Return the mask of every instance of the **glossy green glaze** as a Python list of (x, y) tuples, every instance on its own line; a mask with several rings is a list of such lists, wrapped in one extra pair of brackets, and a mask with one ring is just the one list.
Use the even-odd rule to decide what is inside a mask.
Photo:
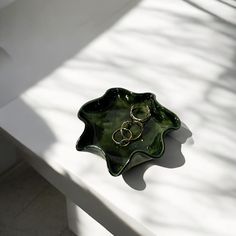
[[(158, 103), (155, 98), (155, 95), (150, 93), (144, 93), (140, 94), (131, 92), (125, 89), (119, 88), (111, 88), (101, 97), (91, 101), (82, 106), (77, 116), (85, 123), (85, 128), (83, 133), (77, 143), (76, 148), (80, 151), (88, 151), (99, 154), (106, 159), (109, 171), (113, 176), (117, 176), (134, 166), (154, 158), (158, 158), (164, 153), (164, 135), (168, 132), (179, 128), (181, 123), (178, 117), (173, 113)], [(143, 130), (138, 125), (131, 127), (126, 124), (125, 128), (130, 129), (134, 137), (138, 137), (138, 138), (134, 140), (130, 140), (128, 146), (122, 146), (116, 143), (112, 140), (112, 136), (115, 131), (120, 128), (123, 122), (132, 120), (130, 113), (132, 105), (139, 107), (134, 111), (137, 116), (140, 109), (140, 117), (145, 116), (146, 109), (142, 109), (142, 107), (149, 109), (150, 115), (147, 120), (142, 122)], [(125, 130), (124, 135), (129, 137), (129, 133)], [(139, 132), (142, 132), (139, 138)]]

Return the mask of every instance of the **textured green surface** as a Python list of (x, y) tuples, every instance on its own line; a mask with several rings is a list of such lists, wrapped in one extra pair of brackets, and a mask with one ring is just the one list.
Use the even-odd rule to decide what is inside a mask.
[[(168, 131), (180, 128), (180, 119), (173, 113), (159, 104), (155, 99), (155, 95), (148, 93), (137, 94), (121, 88), (112, 88), (107, 91), (104, 96), (89, 102), (82, 106), (77, 116), (85, 123), (85, 129), (79, 140), (78, 140), (76, 148), (80, 151), (85, 150), (98, 153), (106, 159), (109, 171), (112, 175), (116, 176), (120, 174), (124, 171), (151, 158), (158, 158), (164, 153), (164, 136)], [(131, 120), (130, 115), (130, 109), (132, 105), (138, 105), (142, 106), (148, 106), (152, 115), (147, 121), (143, 122), (143, 131), (141, 136), (137, 140), (133, 141), (126, 147), (122, 147), (113, 142), (112, 137), (113, 132), (121, 127), (122, 121)]]

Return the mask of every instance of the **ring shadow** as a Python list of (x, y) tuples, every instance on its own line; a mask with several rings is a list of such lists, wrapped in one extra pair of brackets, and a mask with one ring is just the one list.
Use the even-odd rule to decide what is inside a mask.
[[(182, 122), (181, 125), (180, 129), (169, 134), (165, 137), (165, 151), (162, 157), (157, 159), (152, 160), (135, 167), (131, 169), (126, 172), (124, 172), (122, 176), (125, 182), (132, 188), (140, 191), (145, 189), (146, 187), (146, 183), (144, 180), (144, 174), (147, 170), (150, 167), (155, 165), (167, 168), (177, 168), (183, 166), (185, 163), (185, 158), (182, 152), (181, 151), (182, 146), (191, 136), (192, 138), (192, 133), (188, 127)], [(193, 139), (191, 138), (189, 143), (193, 145)]]

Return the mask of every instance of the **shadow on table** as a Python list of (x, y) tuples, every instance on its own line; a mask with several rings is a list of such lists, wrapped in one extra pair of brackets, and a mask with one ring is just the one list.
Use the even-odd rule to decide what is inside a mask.
[(19, 99), (14, 102), (15, 103), (8, 106), (2, 108), (0, 112), (1, 120), (2, 127), (0, 127), (0, 131), (3, 136), (8, 140), (17, 146), (21, 146), (23, 149), (30, 146), (31, 151), (42, 153), (43, 151), (47, 151), (56, 140), (56, 137), (50, 127), (43, 118), (42, 118), (28, 105), (23, 101), (24, 100)]
[(189, 139), (190, 139), (188, 143), (193, 144), (192, 134), (192, 133), (187, 126), (183, 123), (182, 122), (180, 129), (171, 133), (165, 137), (165, 150), (164, 155), (160, 158), (145, 163), (136, 167), (135, 167), (128, 171), (123, 174), (123, 178), (126, 183), (132, 188), (138, 190), (143, 190), (146, 188), (146, 184), (144, 180), (144, 174), (149, 167), (154, 166), (161, 166), (167, 168), (177, 168), (183, 166), (185, 162), (185, 160), (184, 156), (181, 151), (182, 145)]

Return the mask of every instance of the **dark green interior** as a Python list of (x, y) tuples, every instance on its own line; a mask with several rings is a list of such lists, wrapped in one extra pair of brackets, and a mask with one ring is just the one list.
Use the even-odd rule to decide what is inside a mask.
[[(87, 150), (92, 152), (94, 148), (105, 156), (109, 170), (112, 175), (116, 176), (123, 172), (125, 168), (136, 157), (133, 157), (135, 153), (142, 153), (150, 157), (156, 158), (161, 156), (164, 151), (164, 144), (163, 140), (165, 133), (173, 129), (178, 129), (180, 126), (180, 119), (173, 113), (159, 104), (156, 100), (154, 95), (150, 93), (137, 94), (121, 88), (114, 88), (108, 90), (102, 97), (89, 102), (82, 106), (79, 112), (78, 116), (85, 124), (85, 129), (78, 142), (77, 143), (77, 150)], [(141, 106), (148, 106), (150, 110), (151, 116), (147, 121), (143, 122), (143, 131), (141, 137), (131, 142), (128, 146), (122, 147), (113, 142), (112, 135), (115, 130), (120, 128), (121, 125), (124, 121), (131, 120), (130, 115), (130, 109), (133, 104), (138, 104)]]

